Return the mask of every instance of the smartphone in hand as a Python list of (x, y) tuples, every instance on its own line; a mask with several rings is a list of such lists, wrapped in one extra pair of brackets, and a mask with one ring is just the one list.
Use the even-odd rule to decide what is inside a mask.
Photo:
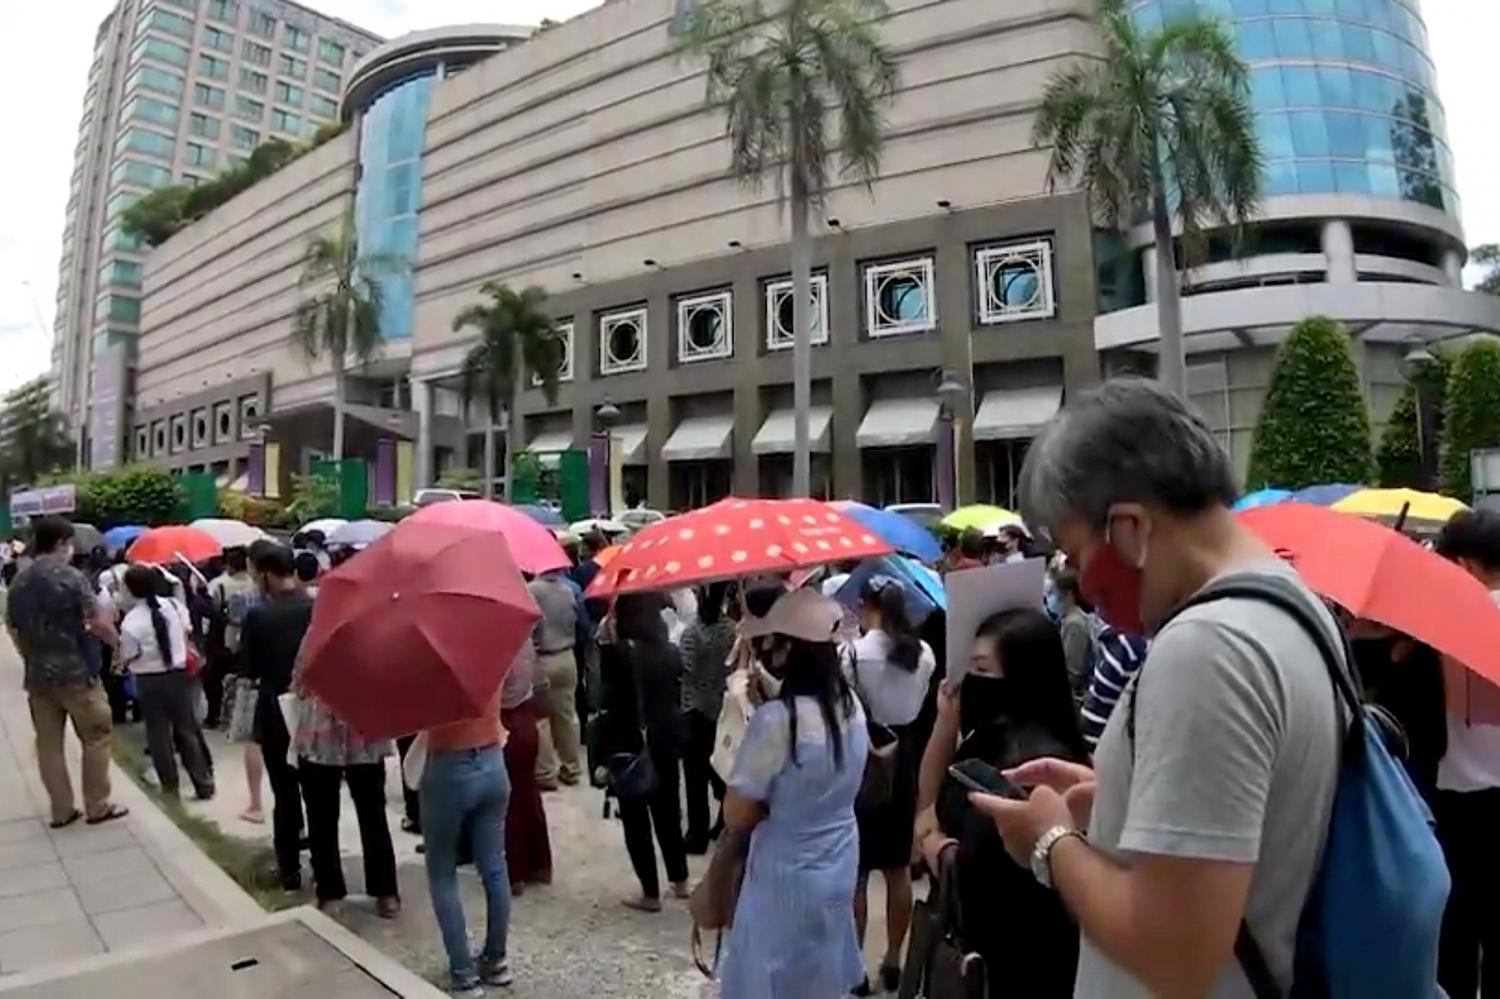
[(981, 793), (996, 795), (1014, 800), (1025, 801), (1028, 797), (1025, 791), (1006, 777), (998, 769), (979, 759), (969, 759), (950, 766), (947, 771), (951, 777), (968, 790)]

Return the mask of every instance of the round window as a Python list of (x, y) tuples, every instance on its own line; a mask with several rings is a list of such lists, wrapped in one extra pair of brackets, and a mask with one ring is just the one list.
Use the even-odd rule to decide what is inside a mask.
[(998, 263), (991, 271), (991, 292), (996, 307), (1005, 311), (1025, 311), (1038, 306), (1041, 296), (1041, 283), (1035, 264), (1022, 259), (1012, 258)]
[(641, 342), (641, 333), (638, 323), (634, 320), (621, 320), (611, 324), (606, 345), (611, 364), (620, 365), (636, 362), (639, 358)]
[(877, 302), (882, 324), (903, 325), (922, 321), (926, 314), (926, 293), (922, 282), (914, 275), (906, 273), (897, 273), (886, 276), (881, 280)]
[(713, 351), (721, 345), (724, 331), (724, 322), (723, 315), (719, 306), (699, 306), (689, 314), (686, 333), (689, 346), (693, 352), (706, 352)]

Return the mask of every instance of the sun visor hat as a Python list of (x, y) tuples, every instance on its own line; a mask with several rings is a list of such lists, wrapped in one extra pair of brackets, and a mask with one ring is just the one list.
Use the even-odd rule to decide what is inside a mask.
[(802, 588), (781, 596), (763, 617), (749, 618), (744, 627), (744, 633), (751, 638), (773, 635), (782, 635), (814, 643), (830, 643), (835, 641), (843, 613), (842, 605), (811, 588)]

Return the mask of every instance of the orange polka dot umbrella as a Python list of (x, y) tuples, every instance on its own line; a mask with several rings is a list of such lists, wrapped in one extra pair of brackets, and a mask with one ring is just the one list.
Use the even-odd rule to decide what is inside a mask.
[(705, 508), (668, 519), (644, 529), (620, 546), (618, 554), (597, 573), (586, 594), (594, 598), (633, 592), (666, 590), (715, 580), (784, 572), (844, 560), (856, 560), (892, 553), (892, 547), (859, 522), (844, 515), (825, 502), (807, 499), (768, 500), (728, 498)]

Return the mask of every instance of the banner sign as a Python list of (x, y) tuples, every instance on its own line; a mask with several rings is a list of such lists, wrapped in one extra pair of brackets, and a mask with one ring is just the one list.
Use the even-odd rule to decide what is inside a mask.
[(69, 513), (76, 510), (76, 487), (71, 484), (16, 492), (11, 495), (9, 503), (9, 512), (13, 518), (38, 516)]

